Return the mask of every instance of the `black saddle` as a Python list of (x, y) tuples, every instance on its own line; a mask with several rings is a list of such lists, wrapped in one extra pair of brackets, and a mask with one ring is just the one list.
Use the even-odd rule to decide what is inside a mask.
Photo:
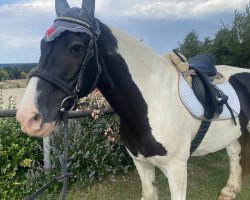
[(188, 62), (191, 67), (191, 68), (200, 70), (200, 71), (204, 73), (208, 76), (215, 76), (217, 74), (217, 70), (215, 66), (215, 60), (214, 56), (213, 56), (209, 54), (200, 54), (191, 58)]
[(192, 87), (195, 94), (200, 103), (203, 105), (205, 112), (204, 111), (204, 116), (207, 120), (211, 120), (212, 119), (216, 116), (222, 113), (224, 104), (228, 105), (227, 100), (228, 100), (228, 96), (226, 95), (214, 85), (211, 81), (211, 80), (210, 76), (214, 76), (217, 74), (217, 70), (215, 67), (215, 59), (212, 55), (206, 54), (201, 54), (191, 58), (188, 62), (189, 64), (191, 69), (192, 69), (196, 72), (195, 75), (191, 75), (192, 79)]

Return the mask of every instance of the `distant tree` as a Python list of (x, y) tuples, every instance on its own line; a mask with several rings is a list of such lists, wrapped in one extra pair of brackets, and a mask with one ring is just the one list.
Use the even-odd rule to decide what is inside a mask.
[(2, 81), (2, 79), (10, 78), (9, 77), (9, 75), (5, 70), (1, 69), (0, 72), (0, 81)]
[(28, 78), (28, 74), (24, 72), (21, 72), (20, 77), (22, 79), (27, 79)]
[(14, 79), (20, 79), (21, 75), (21, 71), (20, 68), (16, 67), (15, 68), (14, 67), (12, 72), (13, 72)]
[(4, 67), (3, 70), (5, 70), (9, 75), (9, 79), (14, 79), (13, 70), (11, 67)]
[(186, 56), (187, 60), (195, 55), (199, 54), (201, 51), (201, 42), (199, 40), (199, 35), (193, 29), (191, 32), (187, 34), (183, 41), (180, 45), (179, 50), (182, 54)]

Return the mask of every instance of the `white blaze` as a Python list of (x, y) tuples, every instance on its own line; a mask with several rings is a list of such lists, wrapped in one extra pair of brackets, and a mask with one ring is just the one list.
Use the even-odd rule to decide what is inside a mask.
[(37, 83), (39, 79), (40, 78), (34, 77), (32, 77), (29, 82), (27, 88), (21, 101), (18, 107), (17, 116), (18, 121), (22, 123), (23, 122), (33, 114), (38, 112), (36, 107), (35, 105), (36, 93)]
[(47, 123), (43, 124), (41, 123), (42, 121), (38, 112), (38, 109), (36, 108), (37, 88), (37, 84), (39, 80), (40, 79), (36, 77), (32, 77), (28, 85), (22, 100), (19, 105), (18, 108), (16, 116), (17, 122), (18, 120), (21, 124), (22, 131), (32, 136), (43, 137), (45, 137), (49, 135), (53, 130), (55, 126), (55, 123)]

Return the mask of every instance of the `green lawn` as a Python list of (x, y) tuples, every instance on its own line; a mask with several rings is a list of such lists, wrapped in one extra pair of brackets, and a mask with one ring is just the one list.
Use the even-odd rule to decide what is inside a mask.
[[(195, 157), (190, 159), (188, 166), (188, 183), (187, 200), (213, 200), (217, 199), (218, 194), (220, 190), (226, 183), (228, 175), (229, 165), (227, 156), (224, 150), (214, 154), (201, 157)], [(68, 195), (68, 200), (132, 200), (141, 200), (141, 189), (140, 180), (138, 175), (136, 171), (134, 171), (124, 175), (119, 175), (115, 177), (110, 177), (103, 181), (97, 183), (92, 187), (87, 189), (76, 185), (71, 188)], [(156, 184), (158, 188), (159, 200), (170, 200), (170, 195), (168, 187), (167, 178), (164, 177), (161, 172), (157, 170)], [(250, 200), (250, 179), (244, 180), (242, 192), (237, 196), (237, 200)]]

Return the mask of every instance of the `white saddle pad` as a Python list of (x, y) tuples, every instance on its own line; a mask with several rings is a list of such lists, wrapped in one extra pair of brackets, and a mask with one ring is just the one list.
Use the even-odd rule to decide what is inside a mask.
[[(180, 73), (179, 87), (179, 91), (180, 97), (183, 103), (193, 116), (199, 119), (204, 119), (203, 114), (204, 116), (204, 109), (202, 105), (198, 100), (195, 95), (192, 89), (181, 74)], [(228, 81), (224, 81), (224, 82), (220, 84), (216, 84), (217, 87), (225, 93), (228, 97), (228, 103), (233, 110), (235, 118), (239, 115), (240, 111), (240, 103), (237, 95), (235, 91), (231, 85)], [(223, 111), (220, 115), (215, 117), (213, 120), (218, 120), (231, 119), (232, 117), (227, 107), (224, 104)]]

